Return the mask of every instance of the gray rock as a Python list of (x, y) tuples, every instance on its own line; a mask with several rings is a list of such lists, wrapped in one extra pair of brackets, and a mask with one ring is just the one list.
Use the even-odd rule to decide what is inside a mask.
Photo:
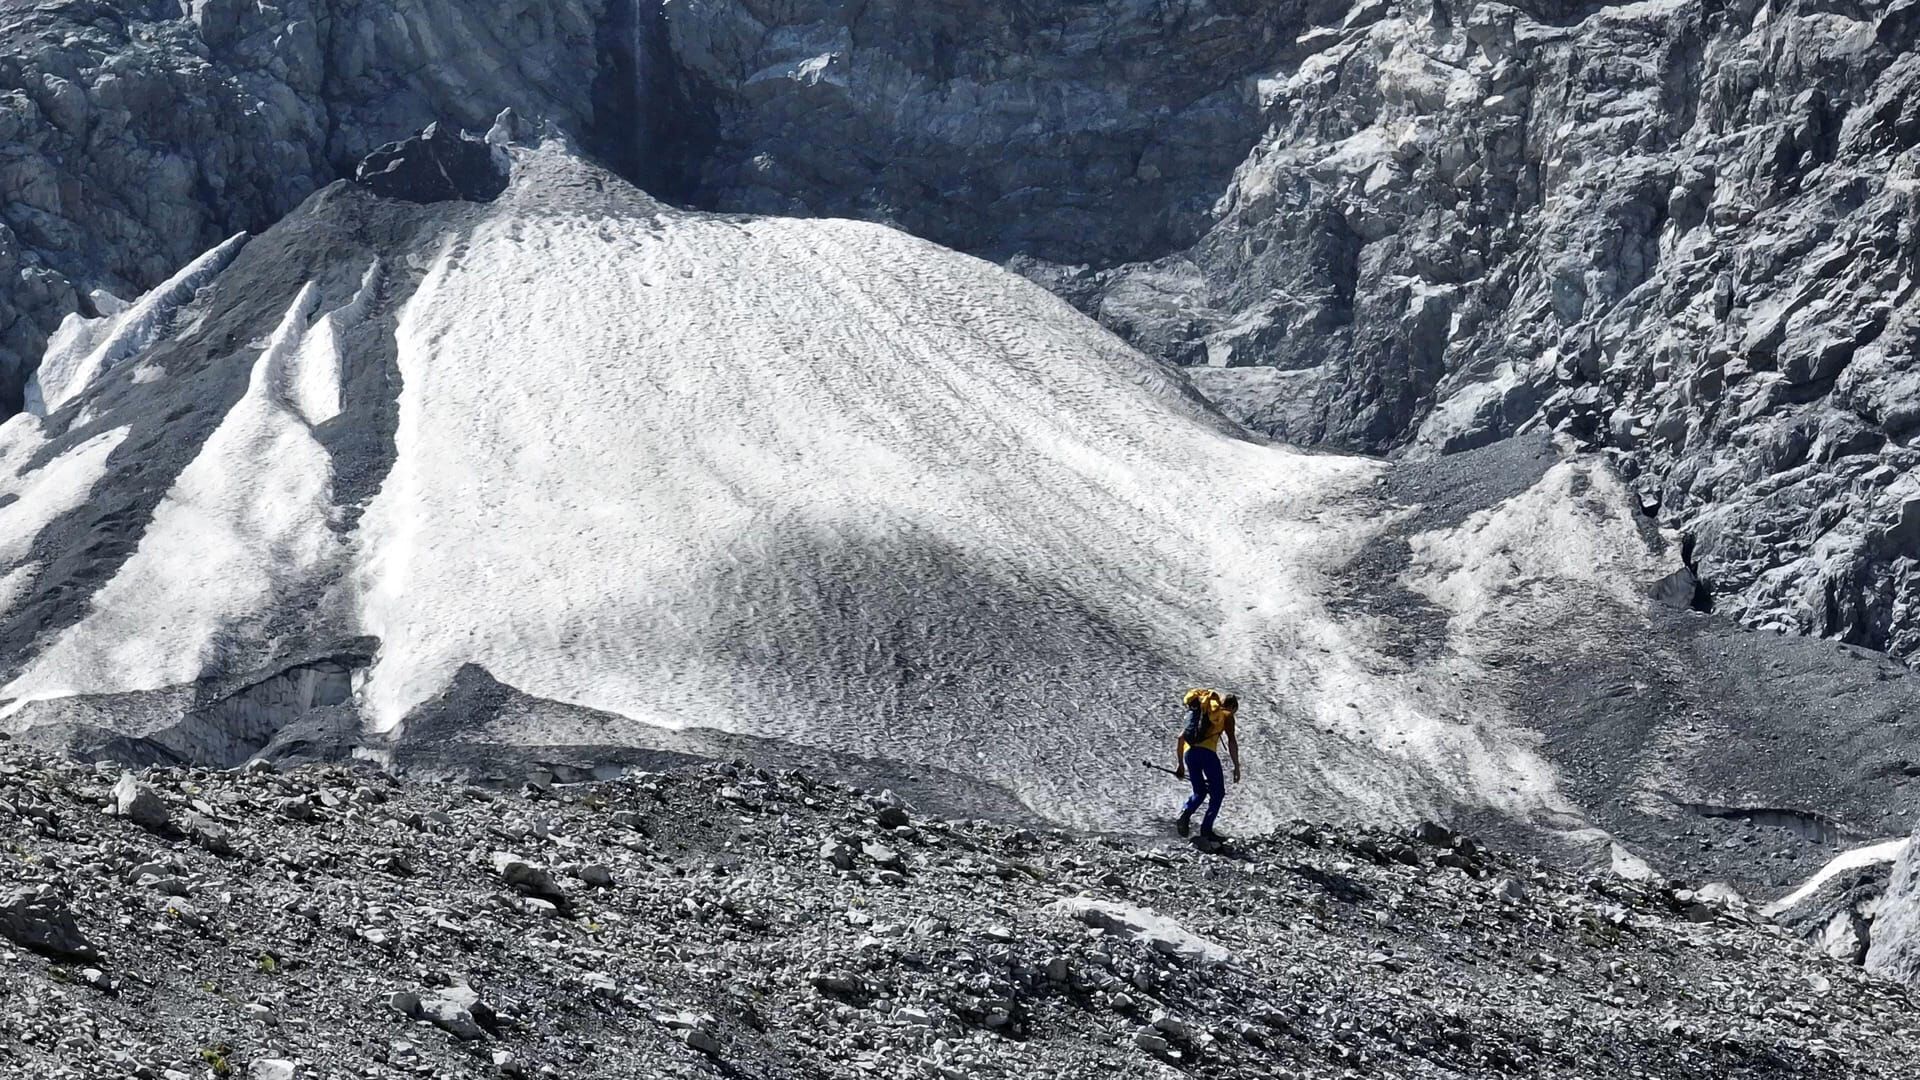
[(164, 833), (171, 830), (170, 814), (165, 804), (156, 792), (140, 782), (130, 773), (123, 773), (112, 791), (113, 809), (114, 813), (151, 832)]
[(248, 1068), (248, 1080), (296, 1080), (298, 1072), (295, 1062), (288, 1059), (266, 1058), (252, 1060)]
[(819, 850), (820, 858), (834, 866), (837, 870), (848, 871), (854, 867), (854, 851), (849, 845), (837, 839), (829, 839), (821, 843)]
[(589, 886), (595, 888), (605, 889), (614, 887), (615, 880), (611, 870), (603, 864), (588, 864), (575, 869), (572, 875)]
[(1865, 953), (1865, 964), (1868, 970), (1894, 980), (1920, 985), (1920, 841), (1910, 840), (1894, 867), (1872, 923), (1871, 942)]
[(546, 868), (530, 862), (511, 852), (494, 852), (491, 861), (495, 873), (510, 887), (523, 895), (550, 903), (562, 911), (569, 910), (569, 901), (566, 893)]
[(232, 840), (232, 829), (198, 812), (190, 812), (183, 817), (183, 830), (192, 842), (213, 854), (224, 857), (234, 855), (235, 849)]
[(691, 1049), (710, 1057), (720, 1057), (724, 1049), (719, 1040), (709, 1032), (697, 1027), (683, 1030), (680, 1034), (681, 1041)]
[(100, 952), (79, 929), (65, 902), (49, 885), (16, 888), (0, 899), (0, 935), (21, 946), (56, 959), (94, 961), (100, 960)]
[(418, 1015), (463, 1041), (473, 1041), (483, 1039), (494, 1022), (494, 1013), (470, 987), (458, 985), (443, 989), (420, 1000)]

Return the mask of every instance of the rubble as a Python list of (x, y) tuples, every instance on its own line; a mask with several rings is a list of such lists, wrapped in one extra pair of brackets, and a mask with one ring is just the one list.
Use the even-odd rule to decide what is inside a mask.
[[(1096, 836), (918, 817), (883, 844), (908, 871), (890, 885), (869, 853), (876, 811), (858, 792), (737, 762), (475, 798), (457, 786), (388, 782), (364, 764), (259, 771), (155, 770), (148, 782), (219, 809), (235, 855), (116, 821), (93, 770), (4, 744), (0, 774), (0, 874), (19, 883), (0, 900), (0, 926), (20, 952), (0, 951), (0, 1075), (100, 1078), (228, 1075), (319, 1080), (429, 1076), (760, 1077), (1161, 1077), (1169, 1066), (1209, 1077), (1774, 1075), (1904, 1078), (1920, 1058), (1913, 991), (1836, 960), (1709, 888), (1575, 875), (1460, 838), (1398, 858), (1409, 831), (1301, 824), (1210, 853), (1167, 839)], [(571, 892), (572, 918), (540, 912), (559, 877), (586, 883), (595, 866), (619, 884)], [(727, 787), (780, 813), (714, 814), (714, 795)], [(821, 858), (821, 837), (862, 836), (846, 872)], [(56, 836), (17, 808), (29, 793), (62, 823)], [(1477, 880), (1442, 861), (1465, 850), (1487, 872)], [(334, 817), (301, 821), (283, 813), (290, 798)], [(415, 869), (407, 878), (380, 869), (395, 856)], [(616, 821), (661, 824), (653, 840)]]

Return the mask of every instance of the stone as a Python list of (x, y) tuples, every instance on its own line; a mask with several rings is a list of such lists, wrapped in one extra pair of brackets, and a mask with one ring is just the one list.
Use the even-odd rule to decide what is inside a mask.
[(1431, 821), (1423, 821), (1414, 828), (1413, 837), (1421, 843), (1444, 849), (1451, 849), (1458, 836), (1454, 831), (1444, 826)]
[(422, 999), (418, 1015), (463, 1041), (474, 1041), (484, 1038), (493, 1022), (493, 1013), (480, 999), (478, 994), (468, 987), (456, 985), (436, 992)]
[(1208, 962), (1221, 962), (1230, 958), (1230, 952), (1222, 946), (1192, 933), (1175, 920), (1146, 908), (1083, 897), (1063, 899), (1051, 906), (1052, 911), (1106, 931), (1132, 936), (1165, 955)]
[(687, 1028), (680, 1033), (681, 1041), (691, 1049), (710, 1057), (719, 1057), (723, 1051), (723, 1046), (715, 1036), (700, 1028)]
[(193, 843), (217, 856), (229, 857), (235, 854), (235, 848), (232, 842), (232, 830), (225, 825), (199, 812), (190, 812), (183, 817), (182, 828)]
[(505, 884), (522, 895), (549, 903), (562, 912), (570, 909), (567, 895), (548, 869), (510, 852), (494, 852), (491, 857), (491, 863), (495, 872)]
[(247, 1076), (249, 1080), (296, 1080), (298, 1073), (296, 1064), (293, 1060), (274, 1058), (258, 1058), (249, 1063)]
[(163, 833), (170, 831), (171, 821), (168, 809), (158, 794), (137, 779), (132, 773), (123, 773), (112, 792), (113, 812), (150, 832)]
[(836, 839), (829, 839), (821, 844), (819, 850), (820, 858), (842, 871), (850, 871), (854, 865), (854, 851), (848, 844)]
[(100, 951), (80, 930), (65, 902), (49, 885), (15, 888), (0, 898), (0, 935), (20, 946), (56, 959), (94, 961), (101, 959)]
[(1872, 923), (1871, 942), (1865, 953), (1865, 965), (1868, 970), (1885, 978), (1920, 986), (1920, 839), (1910, 839), (1894, 865), (1884, 894)]

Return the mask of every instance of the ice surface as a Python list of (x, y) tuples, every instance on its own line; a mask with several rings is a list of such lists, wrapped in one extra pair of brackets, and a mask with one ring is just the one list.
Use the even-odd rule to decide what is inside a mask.
[(136, 550), (116, 576), (94, 595), (89, 613), (55, 639), (0, 696), (26, 701), (74, 694), (147, 690), (191, 682), (222, 670), (225, 652), (238, 639), (257, 636), (285, 602), (338, 554), (340, 543), (329, 527), (331, 471), (329, 455), (314, 439), (305, 420), (285, 403), (275, 388), (302, 382), (297, 367), (318, 294), (310, 285), (302, 290), (253, 366), (249, 386), (159, 504)]
[(149, 347), (166, 332), (177, 312), (228, 266), (248, 239), (243, 232), (207, 252), (136, 302), (117, 309), (105, 308), (100, 319), (88, 320), (70, 314), (52, 339), (25, 391), (25, 407), (29, 413), (47, 415), (84, 391), (105, 371)]

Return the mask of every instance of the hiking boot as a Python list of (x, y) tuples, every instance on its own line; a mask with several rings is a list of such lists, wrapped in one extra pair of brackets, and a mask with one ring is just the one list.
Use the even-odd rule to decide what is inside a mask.
[(1188, 836), (1190, 832), (1190, 814), (1183, 813), (1176, 818), (1176, 828), (1178, 835), (1184, 838)]
[(1203, 829), (1199, 835), (1200, 840), (1210, 843), (1224, 843), (1227, 838), (1216, 832), (1211, 829)]

